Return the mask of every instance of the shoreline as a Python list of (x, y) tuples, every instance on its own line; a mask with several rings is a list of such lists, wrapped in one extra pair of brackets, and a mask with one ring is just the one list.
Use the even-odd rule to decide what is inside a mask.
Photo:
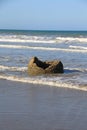
[(11, 130), (9, 129), (16, 130), (36, 130), (34, 129), (43, 130), (86, 130), (87, 128), (87, 92), (73, 89), (64, 88), (52, 87), (44, 85), (38, 85), (26, 83), (15, 82), (6, 80), (1, 80), (0, 78), (0, 129), (7, 130)]
[(11, 82), (22, 83), (34, 85), (39, 86), (46, 86), (50, 87), (54, 86), (56, 88), (62, 88), (74, 90), (82, 91), (87, 92), (87, 89), (84, 85), (83, 87), (76, 85), (64, 83), (59, 83), (59, 84), (55, 82), (56, 83), (49, 81), (51, 82), (46, 82), (43, 80), (37, 80), (39, 79), (35, 80), (31, 80), (33, 79), (27, 80), (28, 79), (19, 78), (12, 76), (7, 76), (9, 77), (6, 76), (2, 77), (4, 76), (0, 76), (0, 80), (5, 80)]

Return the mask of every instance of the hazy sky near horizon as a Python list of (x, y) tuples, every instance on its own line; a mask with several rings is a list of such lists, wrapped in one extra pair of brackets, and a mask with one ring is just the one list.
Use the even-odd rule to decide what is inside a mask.
[(87, 30), (87, 4), (86, 0), (1, 0), (0, 3), (0, 29), (18, 29), (39, 30), (43, 29), (44, 30)]

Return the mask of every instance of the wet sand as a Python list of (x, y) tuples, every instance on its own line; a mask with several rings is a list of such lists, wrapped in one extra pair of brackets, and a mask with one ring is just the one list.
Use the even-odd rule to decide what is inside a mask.
[(0, 80), (0, 130), (87, 130), (87, 92), (77, 90), (73, 90), (65, 88), (60, 88), (45, 86), (29, 84), (14, 82), (4, 80)]

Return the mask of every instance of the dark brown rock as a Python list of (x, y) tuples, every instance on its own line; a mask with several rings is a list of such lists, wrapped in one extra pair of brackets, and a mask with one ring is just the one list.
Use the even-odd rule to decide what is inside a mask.
[(36, 57), (34, 57), (29, 61), (28, 68), (28, 73), (31, 75), (38, 75), (45, 74), (58, 73), (63, 73), (64, 72), (63, 67), (63, 65), (61, 61), (56, 60), (50, 61), (46, 61), (44, 62), (40, 60)]

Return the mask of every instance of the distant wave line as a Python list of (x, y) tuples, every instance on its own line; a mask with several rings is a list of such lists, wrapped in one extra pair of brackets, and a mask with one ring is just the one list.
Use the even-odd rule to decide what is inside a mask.
[(83, 50), (82, 48), (82, 50), (76, 49), (70, 49), (58, 48), (54, 48), (40, 47), (36, 47), (26, 46), (12, 45), (5, 45), (1, 44), (3, 45), (0, 44), (0, 48), (5, 48), (18, 49), (29, 49), (38, 50), (51, 51), (61, 51), (70, 52), (74, 52), (87, 53), (87, 50)]

